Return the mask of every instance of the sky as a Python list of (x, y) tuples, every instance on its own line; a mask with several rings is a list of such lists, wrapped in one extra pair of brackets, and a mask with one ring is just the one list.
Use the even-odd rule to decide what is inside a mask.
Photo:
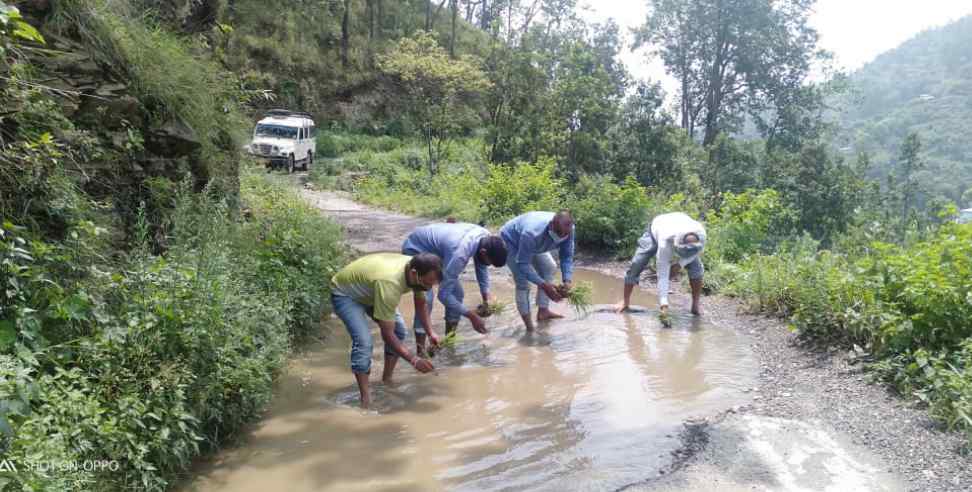
[[(880, 54), (894, 48), (924, 30), (943, 25), (972, 13), (972, 0), (818, 0), (811, 16), (811, 22), (820, 34), (819, 46), (833, 53), (838, 66), (851, 70), (859, 68)], [(602, 22), (608, 18), (614, 18), (624, 32), (643, 23), (647, 13), (647, 0), (582, 0), (589, 8), (587, 18), (595, 22)], [(674, 83), (665, 75), (664, 66), (658, 61), (647, 61), (645, 49), (633, 53), (626, 49), (620, 56), (635, 79), (649, 78), (661, 81), (670, 97), (674, 94)]]

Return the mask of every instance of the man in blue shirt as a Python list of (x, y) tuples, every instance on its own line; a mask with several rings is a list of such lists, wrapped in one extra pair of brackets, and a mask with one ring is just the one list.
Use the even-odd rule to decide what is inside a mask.
[(530, 283), (538, 285), (537, 302), (538, 308), (537, 321), (563, 317), (549, 310), (549, 301), (560, 302), (563, 298), (561, 294), (551, 282), (556, 266), (549, 252), (558, 249), (563, 283), (569, 290), (572, 279), (575, 244), (574, 224), (571, 214), (567, 211), (556, 212), (528, 212), (508, 221), (500, 230), (500, 235), (504, 240), (512, 258), (508, 263), (516, 284), (516, 305), (528, 331), (532, 331), (534, 327), (530, 314)]
[[(464, 294), (460, 277), (470, 259), (474, 261), (476, 277), (485, 307), (491, 300), (488, 266), (503, 267), (507, 260), (507, 249), (503, 240), (497, 235), (492, 235), (484, 228), (470, 223), (438, 223), (417, 228), (407, 237), (402, 247), (402, 254), (413, 256), (422, 253), (432, 253), (443, 259), (443, 279), (438, 292), (438, 298), (445, 307), (446, 336), (455, 330), (461, 317), (467, 317), (477, 332), (486, 333), (485, 323), (475, 310), (470, 309), (463, 305)], [(430, 289), (426, 294), (424, 305), (416, 305), (416, 314), (413, 325), (416, 335), (416, 347), (419, 354), (425, 354), (427, 337), (433, 346), (438, 344), (438, 339), (431, 327), (423, 326), (418, 315), (420, 309), (432, 310), (434, 301), (433, 293)]]

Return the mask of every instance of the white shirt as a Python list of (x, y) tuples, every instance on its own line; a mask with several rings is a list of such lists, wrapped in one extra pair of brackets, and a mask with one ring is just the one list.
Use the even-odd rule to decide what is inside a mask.
[(670, 268), (677, 261), (683, 268), (696, 259), (698, 254), (685, 258), (678, 257), (674, 251), (675, 246), (682, 244), (686, 235), (691, 233), (697, 235), (702, 246), (705, 244), (705, 230), (703, 225), (682, 212), (676, 212), (656, 216), (650, 226), (652, 235), (657, 243), (656, 266), (658, 280), (657, 284), (660, 306), (667, 306), (670, 280)]

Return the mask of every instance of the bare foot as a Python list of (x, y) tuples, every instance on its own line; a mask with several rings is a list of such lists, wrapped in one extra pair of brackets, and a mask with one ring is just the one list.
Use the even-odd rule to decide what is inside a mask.
[(559, 319), (563, 318), (563, 316), (552, 311), (548, 309), (539, 309), (537, 316), (537, 320), (542, 321), (554, 319)]

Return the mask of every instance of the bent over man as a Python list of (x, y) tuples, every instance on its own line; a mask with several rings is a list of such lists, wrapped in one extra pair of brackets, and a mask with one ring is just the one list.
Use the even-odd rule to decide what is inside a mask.
[(537, 302), (538, 308), (537, 321), (563, 317), (549, 310), (549, 301), (559, 302), (564, 298), (552, 283), (556, 265), (549, 251), (558, 250), (563, 283), (569, 290), (572, 280), (575, 245), (574, 223), (570, 212), (565, 210), (557, 213), (547, 212), (529, 212), (513, 218), (502, 227), (500, 233), (512, 257), (508, 265), (514, 277), (516, 288), (516, 305), (528, 331), (535, 329), (530, 314), (530, 283), (538, 285)]
[(704, 269), (701, 259), (706, 237), (703, 225), (682, 212), (676, 212), (656, 216), (638, 242), (638, 247), (625, 276), (623, 300), (617, 307), (618, 312), (628, 309), (632, 291), (638, 283), (640, 275), (650, 260), (656, 258), (658, 301), (661, 311), (667, 311), (669, 303), (668, 299), (670, 276), (673, 270), (677, 272), (682, 267), (687, 268), (692, 294), (692, 305), (691, 312), (696, 315), (701, 315), (700, 299)]
[[(477, 332), (486, 333), (485, 323), (477, 313), (464, 305), (464, 291), (459, 278), (470, 260), (474, 262), (476, 278), (484, 306), (488, 306), (491, 299), (488, 266), (500, 267), (505, 266), (507, 259), (507, 249), (502, 239), (480, 226), (468, 223), (439, 223), (416, 228), (403, 243), (402, 253), (408, 256), (429, 253), (439, 256), (443, 262), (443, 279), (438, 291), (438, 298), (445, 307), (446, 336), (455, 330), (461, 317), (467, 317)], [(416, 351), (422, 357), (426, 352), (426, 337), (436, 346), (439, 341), (431, 327), (423, 325), (418, 312), (421, 307), (417, 305), (413, 328), (416, 334)], [(424, 300), (424, 309), (430, 317), (434, 302), (433, 291), (429, 289)]]
[(404, 320), (397, 307), (403, 294), (412, 291), (416, 305), (424, 300), (425, 292), (440, 282), (442, 277), (442, 265), (440, 257), (430, 254), (420, 254), (413, 257), (390, 253), (381, 253), (364, 256), (353, 261), (332, 277), (332, 290), (331, 299), (335, 314), (342, 320), (352, 340), (350, 364), (359, 388), (362, 408), (368, 408), (370, 404), (369, 382), (373, 345), (371, 330), (367, 318), (371, 318), (379, 325), (381, 336), (385, 344), (385, 362), (382, 381), (390, 382), (399, 357), (403, 358), (419, 372), (427, 373), (435, 369), (430, 361), (411, 354), (403, 343), (407, 333)]

